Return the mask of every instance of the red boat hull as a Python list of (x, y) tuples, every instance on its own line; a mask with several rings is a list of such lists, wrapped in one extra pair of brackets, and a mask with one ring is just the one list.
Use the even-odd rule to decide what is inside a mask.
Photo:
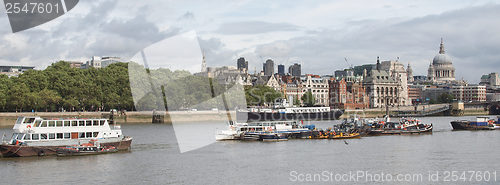
[[(31, 146), (9, 145), (0, 145), (0, 153), (1, 153), (3, 157), (20, 157), (39, 156), (43, 156), (56, 155), (57, 148), (62, 147), (67, 147), (65, 146)], [(101, 143), (100, 145), (104, 147), (108, 147), (112, 146), (118, 149), (119, 150), (129, 150), (131, 145), (132, 139), (130, 138), (124, 138), (124, 139), (118, 142)]]

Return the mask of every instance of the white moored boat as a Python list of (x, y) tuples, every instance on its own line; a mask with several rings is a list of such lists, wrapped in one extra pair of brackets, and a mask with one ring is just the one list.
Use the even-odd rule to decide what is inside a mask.
[(54, 155), (58, 147), (72, 146), (90, 142), (91, 140), (98, 143), (102, 146), (112, 146), (120, 150), (129, 150), (131, 143), (132, 137), (123, 136), (120, 125), (110, 125), (107, 119), (45, 119), (38, 117), (19, 117), (14, 125), (12, 137), (7, 141), (3, 140), (0, 150), (3, 157), (18, 156), (31, 156)]
[(288, 137), (291, 136), (296, 138), (309, 136), (311, 132), (308, 128), (304, 128), (296, 121), (262, 121), (258, 122), (241, 123), (237, 122), (230, 122), (226, 130), (221, 130), (217, 132), (216, 137), (216, 141), (227, 140), (259, 140), (263, 139), (259, 136), (271, 133), (276, 134), (283, 134)]

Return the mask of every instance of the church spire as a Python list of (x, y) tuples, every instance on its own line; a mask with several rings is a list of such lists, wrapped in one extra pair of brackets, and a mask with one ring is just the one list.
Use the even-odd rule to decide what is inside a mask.
[(376, 70), (380, 70), (380, 63), (379, 56), (377, 56)]
[(441, 38), (440, 49), (439, 53), (441, 54), (445, 54), (444, 46), (443, 39), (444, 38)]

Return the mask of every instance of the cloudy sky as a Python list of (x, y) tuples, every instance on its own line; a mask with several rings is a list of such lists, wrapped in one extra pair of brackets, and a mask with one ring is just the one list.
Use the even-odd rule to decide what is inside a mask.
[(500, 1), (414, 0), (410, 1), (394, 0), (350, 0), (338, 1), (320, 0), (296, 1), (276, 0), (272, 1), (230, 0), (196, 1), (187, 0), (151, 1), (104, 0), (100, 1), (80, 0), (79, 4), (72, 10), (52, 21), (37, 27), (17, 33), (12, 33), (4, 7), (0, 8), (0, 65), (32, 65), (41, 70), (56, 60), (85, 60), (93, 56), (119, 56), (125, 58), (130, 58), (143, 48), (160, 41), (186, 33), (196, 33), (201, 51), (205, 53), (208, 66), (235, 65), (237, 57), (245, 57), (249, 62), (250, 72), (262, 70), (262, 62), (269, 58), (273, 59), (275, 63), (288, 65), (297, 62), (303, 65), (303, 73), (332, 74), (336, 70), (349, 67), (344, 58), (352, 65), (374, 63), (378, 55), (383, 60), (394, 60), (399, 57), (405, 65), (410, 62), (416, 75), (426, 75), (428, 65), (439, 50), (440, 37), (444, 39), (446, 51), (453, 59), (458, 79), (463, 78), (476, 84), (482, 74), (500, 71), (500, 25), (498, 21), (500, 14)]

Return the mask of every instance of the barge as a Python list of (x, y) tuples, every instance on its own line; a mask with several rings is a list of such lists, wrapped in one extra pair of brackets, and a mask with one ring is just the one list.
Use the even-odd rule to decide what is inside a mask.
[(0, 147), (0, 152), (3, 157), (16, 157), (37, 156), (56, 155), (59, 148), (64, 147), (78, 146), (84, 143), (89, 143), (91, 140), (99, 143), (100, 147), (105, 148), (109, 148), (113, 147), (119, 150), (129, 150), (132, 142), (132, 138), (122, 134), (121, 127), (115, 124), (110, 125), (108, 119), (46, 119), (38, 117), (19, 117), (14, 125), (12, 137), (6, 142), (3, 137)]
[(496, 122), (488, 117), (476, 117), (476, 120), (471, 120), (473, 121), (467, 120), (456, 120), (451, 122), (451, 127), (452, 125), (453, 130), (493, 130), (499, 128), (500, 128), (498, 124), (500, 120)]

